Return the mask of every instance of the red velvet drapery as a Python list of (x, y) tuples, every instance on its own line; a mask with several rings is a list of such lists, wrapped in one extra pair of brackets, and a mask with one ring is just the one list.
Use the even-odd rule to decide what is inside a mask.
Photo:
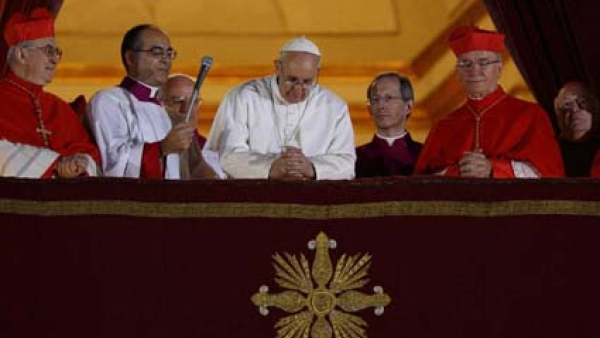
[(381, 286), (393, 298), (382, 317), (375, 317), (371, 308), (357, 313), (368, 322), (368, 337), (476, 338), (525, 337), (600, 337), (597, 308), (600, 303), (600, 181), (587, 179), (569, 180), (440, 180), (390, 178), (344, 182), (206, 181), (186, 182), (88, 178), (71, 181), (49, 181), (0, 179), (0, 337), (122, 338), (209, 337), (276, 337), (275, 322), (288, 314), (273, 307), (268, 317), (261, 316), (249, 297), (265, 284), (273, 294), (284, 290), (275, 284), (272, 254), (284, 252), (314, 258), (306, 243), (323, 230), (338, 246), (329, 253), (334, 263), (344, 254), (369, 253), (373, 255), (368, 284), (361, 291), (371, 294), (374, 286)]
[(506, 34), (508, 47), (519, 69), (539, 103), (548, 111), (551, 118), (555, 121), (553, 110), (553, 100), (559, 88), (565, 83), (572, 81), (580, 81), (589, 84), (596, 92), (600, 94), (600, 47), (597, 42), (597, 35), (600, 25), (597, 15), (600, 11), (600, 2), (585, 0), (555, 0), (533, 1), (511, 0), (483, 0), (498, 30)]

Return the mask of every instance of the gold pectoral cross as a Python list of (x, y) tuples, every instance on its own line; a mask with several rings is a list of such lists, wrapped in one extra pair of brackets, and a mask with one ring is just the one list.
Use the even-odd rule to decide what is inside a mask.
[(39, 99), (35, 93), (18, 83), (11, 80), (7, 78), (3, 78), (2, 81), (5, 81), (24, 92), (29, 95), (32, 101), (34, 107), (34, 111), (38, 124), (38, 128), (36, 128), (36, 132), (40, 133), (43, 139), (45, 146), (49, 148), (49, 136), (53, 134), (51, 131), (45, 128), (45, 126), (42, 115), (42, 108)]
[(489, 111), (497, 105), (508, 96), (505, 94), (497, 100), (479, 112), (474, 108), (467, 103), (466, 106), (471, 113), (474, 117), (475, 121), (474, 140), (474, 152), (482, 152), (481, 144), (480, 139), (480, 129), (481, 119), (485, 113)]
[(40, 133), (43, 139), (45, 146), (48, 147), (50, 146), (49, 140), (49, 136), (53, 135), (52, 134), (51, 130), (46, 129), (42, 116), (42, 110), (40, 102), (38, 98), (32, 93), (30, 93), (34, 105), (34, 109), (38, 122), (38, 128), (36, 128), (36, 132)]
[(46, 145), (49, 143), (48, 139), (52, 134), (52, 132), (44, 127), (43, 125), (41, 128), (36, 128), (36, 132), (40, 133)]

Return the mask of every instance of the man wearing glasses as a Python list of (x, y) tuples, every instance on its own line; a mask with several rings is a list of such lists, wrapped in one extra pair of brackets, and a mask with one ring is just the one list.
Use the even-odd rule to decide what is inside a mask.
[[(181, 74), (175, 74), (170, 76), (159, 92), (159, 98), (166, 110), (173, 125), (176, 125), (184, 121), (189, 105), (190, 98), (192, 97), (195, 80), (187, 75)], [(180, 155), (180, 174), (182, 179), (213, 178), (218, 178), (217, 174), (212, 167), (213, 163), (208, 164), (201, 152), (207, 140), (195, 130), (194, 133), (194, 139), (187, 150), (183, 151)], [(190, 121), (194, 126), (199, 126), (199, 113), (201, 101), (200, 96), (191, 109)], [(214, 156), (218, 160), (218, 157)]]
[(220, 162), (225, 173), (232, 178), (260, 178), (301, 180), (322, 179), (350, 179), (354, 177), (355, 150), (353, 130), (347, 105), (343, 100), (328, 90), (317, 84), (321, 54), (317, 46), (311, 41), (303, 37), (288, 41), (280, 51), (280, 57), (275, 62), (275, 74), (247, 82), (233, 89), (226, 95), (217, 112), (205, 149), (217, 151), (221, 154)]
[(102, 156), (103, 171), (106, 176), (163, 179), (180, 179), (179, 154), (188, 148), (193, 140), (196, 127), (192, 122), (181, 122), (173, 126), (165, 110), (157, 99), (158, 90), (167, 80), (176, 51), (171, 47), (169, 37), (159, 28), (152, 25), (139, 25), (129, 30), (124, 36), (121, 47), (121, 58), (127, 74), (119, 86), (96, 93), (88, 105), (87, 116)]
[(598, 98), (588, 86), (582, 83), (576, 82), (571, 82), (566, 84), (560, 89), (554, 102), (554, 106), (560, 132), (558, 140), (562, 155), (565, 167), (565, 174), (569, 177), (589, 177), (594, 157), (600, 146), (600, 135), (598, 135), (598, 125), (600, 121), (600, 102)]
[(36, 8), (28, 16), (18, 13), (10, 18), (4, 29), (4, 38), (9, 49), (7, 58), (8, 70), (0, 80), (0, 176), (35, 178), (71, 178), (81, 176), (93, 176), (97, 175), (96, 162), (100, 159), (97, 148), (92, 144), (78, 117), (68, 104), (56, 96), (44, 91), (43, 87), (52, 81), (57, 66), (63, 53), (56, 45), (54, 34), (54, 19), (46, 9)]
[(454, 30), (450, 37), (450, 46), (457, 58), (456, 68), (458, 77), (467, 96), (467, 102), (451, 114), (439, 120), (430, 132), (417, 163), (415, 173), (480, 178), (513, 178), (564, 177), (563, 165), (559, 149), (548, 116), (539, 105), (520, 100), (505, 93), (498, 83), (502, 68), (501, 53), (504, 47), (504, 35), (491, 31), (482, 30), (473, 26), (463, 26)]
[(367, 102), (370, 115), (376, 127), (376, 132), (371, 142), (360, 146), (356, 150), (357, 155), (356, 168), (356, 174), (357, 178), (364, 177), (392, 176), (396, 175), (407, 176), (413, 172), (422, 144), (412, 140), (406, 128), (406, 122), (413, 109), (414, 95), (412, 84), (408, 78), (395, 72), (385, 72), (376, 76), (367, 89)]

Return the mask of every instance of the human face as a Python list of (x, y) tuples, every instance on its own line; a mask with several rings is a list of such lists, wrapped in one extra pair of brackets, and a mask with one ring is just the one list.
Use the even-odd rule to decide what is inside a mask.
[(369, 112), (377, 128), (378, 133), (390, 137), (396, 136), (405, 131), (407, 118), (412, 109), (413, 100), (405, 101), (401, 98), (399, 79), (392, 77), (382, 77), (373, 88), (370, 94), (369, 105)]
[[(139, 49), (135, 50), (128, 50), (126, 53), (126, 61), (128, 65), (128, 74), (132, 77), (148, 85), (157, 87), (163, 85), (167, 79), (171, 68), (172, 58), (165, 52), (171, 48), (170, 41), (167, 35), (161, 31), (155, 28), (148, 28), (141, 32), (139, 38), (141, 43)], [(159, 55), (154, 55), (151, 50), (161, 50), (164, 52)]]
[(22, 59), (24, 59), (22, 73), (23, 77), (26, 81), (43, 86), (51, 82), (55, 74), (55, 71), (62, 55), (57, 48), (55, 40), (53, 37), (32, 40), (26, 47), (21, 47)]
[(580, 88), (574, 87), (567, 87), (562, 90), (557, 98), (556, 106), (558, 107), (558, 115), (559, 121), (562, 131), (562, 137), (572, 140), (580, 140), (585, 138), (592, 129), (593, 117), (590, 111), (588, 111), (588, 102), (581, 94)]
[(502, 68), (501, 58), (499, 54), (489, 51), (476, 50), (459, 55), (457, 61), (457, 72), (458, 78), (462, 85), (468, 97), (475, 99), (481, 99), (496, 90), (498, 81)]
[[(189, 107), (189, 102), (193, 92), (194, 82), (190, 79), (186, 77), (174, 77), (169, 79), (168, 79), (162, 90), (160, 95), (162, 103), (164, 104), (165, 108), (174, 121), (183, 121)], [(194, 126), (198, 125), (200, 99), (198, 99), (193, 106), (190, 117), (190, 121)]]
[(319, 60), (318, 56), (309, 53), (299, 52), (288, 52), (283, 55), (281, 59), (275, 61), (276, 70), (278, 78), (278, 87), (281, 95), (288, 103), (297, 103), (305, 100), (308, 96), (316, 84), (319, 71)]

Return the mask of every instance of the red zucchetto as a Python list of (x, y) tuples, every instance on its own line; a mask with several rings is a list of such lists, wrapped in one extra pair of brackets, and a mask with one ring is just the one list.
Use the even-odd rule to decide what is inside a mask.
[(16, 13), (7, 22), (4, 29), (4, 37), (8, 47), (26, 41), (55, 36), (54, 27), (54, 19), (49, 11), (45, 8), (35, 8), (27, 18), (23, 13)]
[(504, 48), (504, 42), (505, 36), (502, 34), (494, 31), (484, 30), (474, 26), (459, 26), (452, 31), (449, 38), (449, 43), (452, 50), (456, 56), (475, 50), (483, 50), (497, 52), (502, 52)]

